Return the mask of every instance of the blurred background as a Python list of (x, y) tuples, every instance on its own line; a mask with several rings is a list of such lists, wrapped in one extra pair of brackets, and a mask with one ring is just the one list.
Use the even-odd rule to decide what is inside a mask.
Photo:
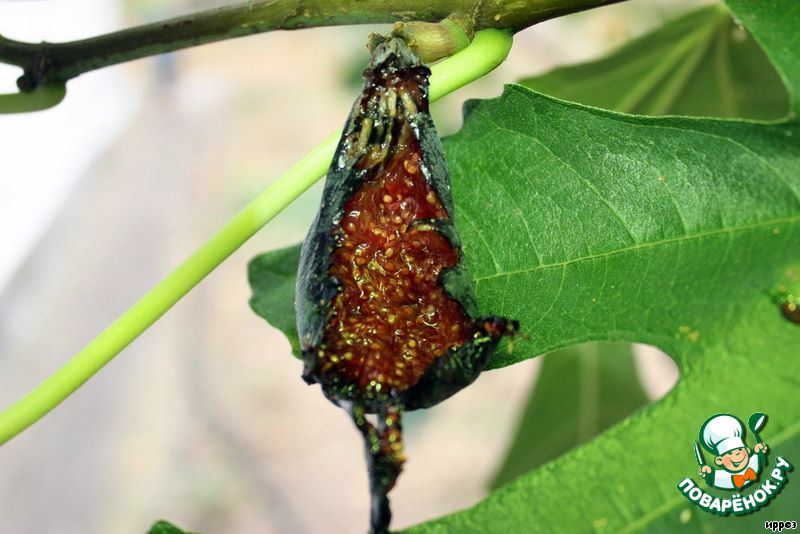
[[(67, 99), (51, 111), (0, 117), (0, 407), (5, 407), (49, 375), (182, 260), (240, 208), (344, 120), (360, 85), (360, 72), (367, 60), (366, 35), (389, 27), (347, 27), (256, 35), (93, 72), (69, 82)], [(255, 254), (301, 241), (318, 203), (321, 188), (315, 187), (280, 215), (85, 386), (42, 421), (0, 449), (0, 533), (141, 533), (162, 516), (186, 528), (210, 533), (363, 532), (368, 518), (368, 489), (361, 440), (346, 416), (300, 379), (301, 363), (291, 356), (287, 340), (249, 310), (246, 265)], [(396, 529), (476, 503), (494, 485), (563, 452), (556, 443), (542, 457), (537, 444), (523, 432), (543, 405), (582, 442), (609, 424), (591, 399), (561, 399), (559, 385), (571, 380), (598, 382), (596, 362), (608, 353), (642, 385), (629, 390), (610, 387), (615, 420), (668, 391), (678, 377), (670, 359), (649, 347), (590, 346), (571, 350), (550, 373), (549, 389), (533, 390), (541, 359), (486, 373), (473, 385), (439, 407), (407, 416), (407, 467), (392, 495)], [(562, 64), (591, 59), (697, 5), (698, 1), (636, 0), (535, 26), (518, 35), (508, 61), (490, 75), (434, 105), (434, 116), (443, 135), (457, 131), (464, 100), (497, 96), (505, 84)], [(223, 4), (215, 1), (0, 0), (0, 34), (27, 41), (76, 39)], [(18, 70), (0, 65), (0, 93), (13, 91)]]

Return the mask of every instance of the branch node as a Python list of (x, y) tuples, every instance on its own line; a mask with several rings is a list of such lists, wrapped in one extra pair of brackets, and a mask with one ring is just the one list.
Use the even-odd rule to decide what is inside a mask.
[(50, 56), (51, 44), (47, 42), (41, 42), (38, 46), (34, 55), (27, 65), (23, 66), (24, 74), (17, 79), (17, 86), (21, 92), (31, 92), (41, 85), (46, 79), (48, 72), (53, 65)]
[(471, 26), (466, 18), (458, 15), (452, 15), (437, 23), (419, 21), (405, 22), (396, 22), (389, 36), (384, 36), (377, 34), (370, 34), (367, 47), (371, 50), (389, 37), (400, 38), (414, 51), (423, 63), (432, 63), (449, 56), (465, 48), (470, 44), (472, 36)]

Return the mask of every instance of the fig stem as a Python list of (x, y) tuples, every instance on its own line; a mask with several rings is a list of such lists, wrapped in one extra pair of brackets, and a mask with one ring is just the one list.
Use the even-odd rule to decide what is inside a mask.
[(380, 408), (377, 414), (377, 427), (367, 420), (363, 406), (351, 404), (345, 407), (363, 438), (369, 475), (370, 497), (370, 534), (387, 534), (392, 514), (388, 494), (395, 484), (401, 472), (405, 460), (402, 437), (402, 408), (395, 405), (387, 405)]
[[(327, 172), (341, 132), (334, 132), (248, 204), (207, 241), (60, 368), (23, 397), (0, 413), (0, 444), (7, 442), (56, 407), (110, 361), (252, 236)], [(435, 100), (485, 75), (496, 67), (507, 57), (513, 39), (509, 32), (489, 29), (478, 32), (470, 46), (432, 67), (430, 98)]]

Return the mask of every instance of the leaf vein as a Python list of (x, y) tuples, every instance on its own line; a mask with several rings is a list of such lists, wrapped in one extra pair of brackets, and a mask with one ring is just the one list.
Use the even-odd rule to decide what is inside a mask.
[(726, 234), (730, 234), (752, 230), (770, 226), (794, 223), (800, 221), (800, 214), (775, 219), (729, 228), (722, 228), (685, 236), (680, 236), (642, 243), (636, 243), (630, 246), (588, 255), (549, 264), (543, 264), (536, 267), (503, 272), (499, 271), (493, 275), (474, 278), (476, 282), (507, 276), (526, 274), (540, 270), (562, 267), (581, 262), (635, 251), (641, 249), (684, 242), (690, 240), (694, 240)]

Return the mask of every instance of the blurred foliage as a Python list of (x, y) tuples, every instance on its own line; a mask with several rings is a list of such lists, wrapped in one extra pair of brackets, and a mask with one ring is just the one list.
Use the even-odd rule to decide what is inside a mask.
[(762, 50), (744, 28), (737, 24), (723, 6), (709, 6), (684, 16), (655, 31), (628, 43), (606, 57), (586, 63), (558, 68), (543, 75), (521, 80), (521, 84), (540, 92), (570, 101), (626, 113), (649, 115), (677, 115), (777, 119), (787, 115), (788, 99), (785, 87)]
[(648, 399), (639, 382), (634, 359), (634, 347), (626, 343), (588, 343), (552, 352), (545, 357), (539, 374), (525, 407), (507, 455), (490, 486), (495, 488), (591, 439), (647, 403)]
[(157, 522), (152, 526), (148, 532), (148, 534), (198, 534), (187, 531), (182, 530), (174, 525), (166, 521), (161, 520)]

